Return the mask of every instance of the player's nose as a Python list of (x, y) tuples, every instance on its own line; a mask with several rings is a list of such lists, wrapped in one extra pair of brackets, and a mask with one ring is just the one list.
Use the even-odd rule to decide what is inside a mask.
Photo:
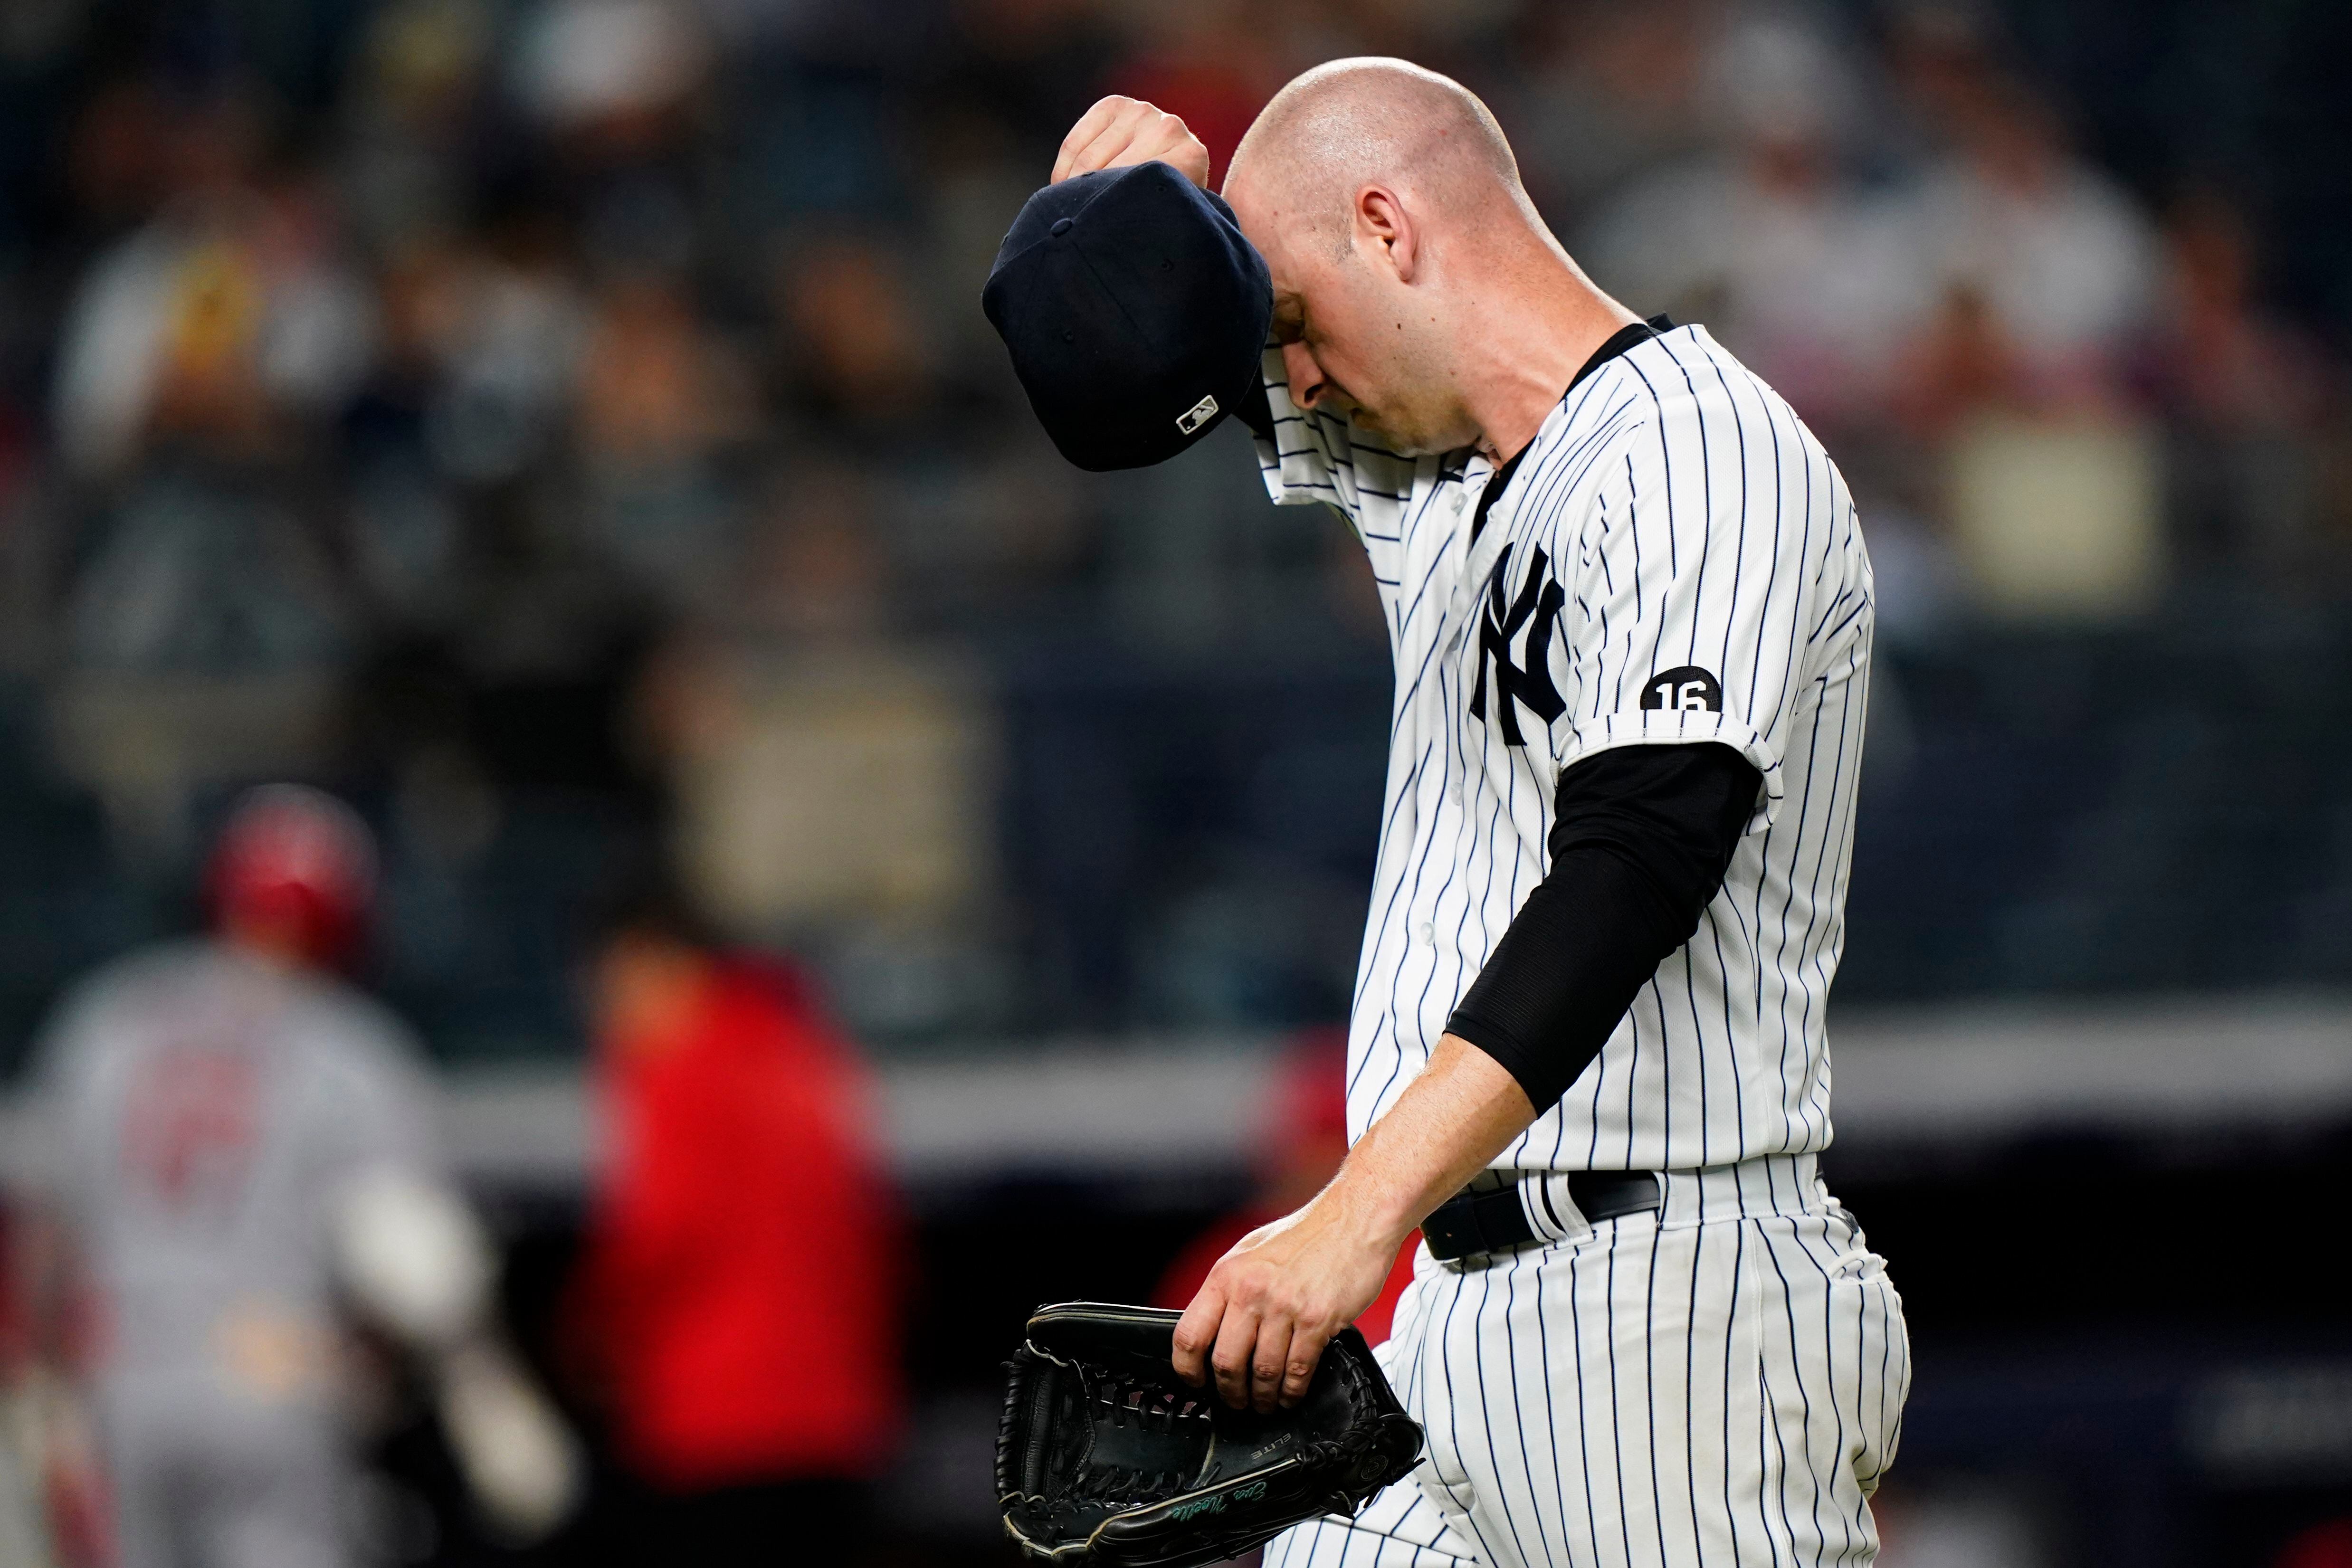
[(1328, 388), (1328, 382), (1308, 349), (1302, 343), (1294, 342), (1282, 345), (1283, 361), (1292, 402), (1302, 410), (1312, 410)]

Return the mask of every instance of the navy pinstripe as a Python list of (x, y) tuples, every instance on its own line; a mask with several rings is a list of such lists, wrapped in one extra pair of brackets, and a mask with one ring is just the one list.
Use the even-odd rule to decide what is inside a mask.
[[(1621, 1167), (1669, 1172), (1667, 1211), (1587, 1226), (1557, 1181), (1522, 1182), (1543, 1246), (1454, 1266), (1423, 1260), (1383, 1353), (1432, 1443), (1423, 1469), (1349, 1521), (1305, 1527), (1268, 1547), (1268, 1568), (1408, 1564), (1863, 1564), (1876, 1553), (1866, 1497), (1892, 1455), (1909, 1371), (1899, 1301), (1857, 1230), (1821, 1187), (1811, 1157), (1832, 1140), (1824, 1002), (1839, 957), (1873, 627), (1871, 571), (1850, 496), (1827, 455), (1782, 401), (1696, 327), (1640, 342), (1581, 379), (1546, 420), (1475, 534), (1470, 521), (1496, 469), (1482, 455), (1402, 459), (1365, 440), (1339, 417), (1294, 409), (1274, 352), (1265, 377), (1277, 423), (1260, 461), (1276, 499), (1328, 503), (1347, 518), (1370, 557), (1397, 667), (1386, 804), (1351, 1020), (1348, 1113), (1358, 1137), (1424, 1066), (1449, 1016), (1545, 872), (1557, 784), (1568, 767), (1613, 746), (1713, 741), (1738, 749), (1763, 780), (1749, 831), (1693, 940), (1661, 965), (1585, 1074), (1493, 1163), (1518, 1173)], [(1565, 606), (1545, 625), (1525, 616), (1537, 601)]]

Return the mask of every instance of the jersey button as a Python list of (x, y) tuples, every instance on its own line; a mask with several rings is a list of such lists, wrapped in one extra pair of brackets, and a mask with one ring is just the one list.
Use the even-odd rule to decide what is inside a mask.
[(1417, 936), (1424, 944), (1433, 943), (1434, 934), (1433, 923), (1423, 920), (1417, 927)]

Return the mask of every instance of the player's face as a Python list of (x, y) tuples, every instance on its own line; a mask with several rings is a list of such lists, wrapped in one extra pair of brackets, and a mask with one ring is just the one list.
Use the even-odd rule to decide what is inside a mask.
[(1396, 297), (1403, 285), (1351, 250), (1335, 255), (1328, 235), (1297, 226), (1267, 223), (1253, 225), (1249, 210), (1235, 202), (1245, 232), (1265, 256), (1274, 284), (1273, 333), (1283, 355), (1292, 402), (1303, 409), (1320, 409), (1347, 415), (1402, 455), (1441, 452), (1468, 444), (1473, 434), (1443, 394), (1447, 380), (1437, 371), (1423, 333), (1408, 329), (1408, 302)]

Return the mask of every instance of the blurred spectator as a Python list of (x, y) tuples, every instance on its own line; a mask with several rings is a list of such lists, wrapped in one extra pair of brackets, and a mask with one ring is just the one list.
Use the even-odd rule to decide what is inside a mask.
[[(1704, 321), (1823, 429), (1870, 531), (1885, 633), (1914, 649), (1972, 646), (1984, 613), (2141, 613), (2170, 579), (2326, 598), (2345, 585), (2352, 467), (2340, 373), (2323, 331), (2335, 246), (2300, 105), (2334, 102), (2291, 77), (2329, 57), (2320, 9), (2280, 25), (2315, 47), (2203, 48), (2222, 13), (2145, 36), (2038, 17), (2010, 39), (1986, 0), (1664, 0), (1647, 5), (1224, 0), (1171, 10), (1083, 0), (928, 0), (843, 6), (755, 0), (305, 0), (283, 7), (20, 0), (0, 17), (0, 709), (23, 753), (0, 770), (77, 813), (101, 798), (113, 852), (87, 873), (98, 907), (141, 908), (191, 868), (196, 802), (259, 776), (335, 773), (361, 789), (469, 801), (431, 841), (470, 844), (438, 950), (479, 955), (447, 996), (452, 1039), (561, 1039), (559, 947), (524, 916), (618, 790), (624, 816), (686, 807), (681, 841), (747, 935), (859, 923), (846, 946), (904, 952), (910, 902), (940, 950), (1006, 952), (1010, 1013), (926, 1013), (926, 1030), (982, 1032), (997, 1019), (1282, 1022), (1319, 1009), (1268, 1002), (1264, 931), (1345, 926), (1357, 870), (1310, 886), (1265, 834), (1213, 867), (1197, 823), (1246, 812), (1225, 782), (1180, 783), (1098, 834), (1089, 791), (1010, 852), (1064, 859), (1016, 912), (960, 892), (999, 843), (962, 733), (992, 736), (1026, 691), (1130, 659), (1151, 689), (1208, 713), (1210, 668), (1354, 669), (1349, 627), (1373, 614), (1360, 553), (1312, 510), (1277, 515), (1232, 443), (1145, 475), (1081, 476), (1045, 444), (975, 298), (997, 244), (1072, 120), (1105, 89), (1164, 99), (1223, 152), (1276, 82), (1333, 55), (1394, 50), (1463, 77), (1497, 108), (1534, 194), (1582, 262), (1636, 305)], [(667, 795), (615, 752), (611, 732), (639, 649), (675, 644), (761, 671), (725, 752), (666, 753)], [(883, 831), (812, 802), (856, 801), (884, 775), (936, 824), (921, 850), (876, 853)], [(1101, 729), (1138, 697), (1101, 695), (1084, 741), (1009, 757), (1006, 773), (1118, 774)], [(1155, 951), (1103, 967), (1085, 1010), (1066, 1001), (1059, 931)], [(2179, 204), (2158, 233), (2117, 183), (2169, 183), (2188, 159), (2229, 190)], [(0, 879), (0, 910), (58, 905), (54, 879), (22, 870)], [(33, 1008), (78, 958), (21, 958), (17, 1006)], [(1171, 778), (1213, 748), (1188, 743), (1139, 766)], [(138, 929), (85, 916), (79, 954)]]
[(425, 433), (435, 460), (455, 478), (485, 486), (514, 479), (544, 455), (562, 427), (587, 328), (588, 313), (572, 272), (568, 233), (558, 219), (538, 208), (522, 207), (504, 213), (488, 230), (478, 249), (423, 259), (427, 270), (412, 284), (422, 292), (410, 307), (420, 313), (413, 329), (428, 347), (436, 373)]
[(1519, 18), (1514, 68), (1496, 100), (1530, 193), (1557, 233), (1578, 235), (1628, 179), (1680, 162), (1702, 152), (1708, 131), (1706, 66), (1710, 41), (1719, 34), (1719, 0), (1675, 0), (1633, 7), (1586, 0), (1527, 7)]
[(265, 177), (261, 113), (251, 98), (217, 89), (122, 132), (155, 139), (166, 202), (151, 220), (100, 256), (78, 288), (60, 339), (53, 414), (66, 471), (112, 505), (68, 589), (63, 653), (72, 678), (59, 693), (58, 721), (69, 767), (107, 796), (125, 847), (173, 858), (182, 850), (187, 790), (205, 780), (318, 765), (323, 757), (333, 676), (353, 650), (353, 629), (340, 576), (315, 528), (305, 466), (310, 442), (364, 371), (373, 336), (372, 302), (339, 256), (335, 220), (323, 188), (284, 173)]
[[(1217, 1261), (1247, 1234), (1303, 1207), (1337, 1172), (1349, 1149), (1346, 1107), (1347, 1051), (1343, 1030), (1312, 1030), (1299, 1037), (1284, 1060), (1262, 1155), (1258, 1188), (1245, 1205), (1213, 1224), (1189, 1245), (1168, 1268), (1153, 1295), (1153, 1305), (1180, 1309), (1188, 1305)], [(1381, 1293), (1356, 1322), (1369, 1343), (1378, 1344), (1388, 1339), (1399, 1297), (1412, 1280), (1422, 1237), (1418, 1228), (1406, 1238)]]
[(158, 122), (123, 133), (160, 138), (169, 200), (155, 218), (100, 258), (79, 289), (60, 339), (55, 415), (61, 452), (76, 473), (99, 480), (121, 476), (153, 441), (181, 441), (226, 458), (257, 458), (282, 453), (288, 423), (334, 412), (365, 365), (372, 330), (368, 299), (334, 255), (335, 225), (318, 191), (291, 181), (267, 187), (259, 178), (264, 131), (257, 106), (239, 94), (223, 93)]
[(1863, 90), (1839, 42), (1799, 11), (1759, 8), (1723, 31), (1707, 65), (1711, 100), (1722, 107), (1731, 144), (1726, 151), (1662, 170), (1630, 189), (1595, 225), (1579, 254), (1600, 283), (1640, 310), (1705, 322), (1811, 421), (1835, 427), (1872, 416), (1882, 406), (1904, 335), (1917, 314), (1918, 260), (1901, 208), (1854, 181), (1845, 147), (1862, 109)]
[(485, 111), (483, 87), (493, 41), (490, 9), (484, 0), (390, 0), (373, 9), (349, 89), (341, 168), (351, 221), (357, 235), (379, 254), (393, 255), (458, 226), (475, 174), (469, 134), (478, 132)]
[(2149, 389), (2171, 423), (2170, 476), (2176, 538), (2198, 566), (2256, 571), (2282, 582), (2317, 565), (2322, 454), (2342, 391), (2316, 343), (2258, 301), (2253, 239), (2242, 216), (2220, 191), (2203, 187), (2182, 197), (2166, 215), (2167, 262), (2163, 304), (2148, 350)]
[(2290, 430), (2308, 426), (2326, 413), (2332, 387), (2317, 344), (2257, 300), (2254, 241), (2242, 214), (2217, 189), (2204, 187), (2189, 192), (2168, 213), (2164, 235), (2168, 252), (2163, 304), (2158, 329), (2157, 389), (2168, 407), (2186, 422), (2217, 431)]
[[(782, 245), (773, 284), (776, 425), (795, 438), (780, 452), (751, 544), (751, 622), (786, 629), (772, 612), (783, 596), (811, 609), (831, 578), (847, 575), (858, 590), (842, 609), (817, 618), (836, 624), (863, 618), (869, 630), (895, 635), (1018, 625), (1043, 593), (1066, 586), (1090, 564), (1097, 523), (1079, 477), (1044, 442), (1027, 410), (951, 359), (940, 318), (977, 296), (978, 277), (954, 280), (948, 299), (925, 299), (906, 246), (882, 232), (815, 225)], [(822, 558), (820, 574), (794, 587), (784, 564), (814, 548)], [(990, 342), (989, 374), (1003, 375), (1002, 347)], [(855, 546), (832, 537), (845, 528), (861, 537)]]
[(593, 956), (593, 988), (600, 1083), (613, 1154), (594, 1206), (573, 1301), (577, 1348), (607, 1398), (617, 1458), (646, 1495), (631, 1542), (641, 1563), (769, 1563), (785, 1548), (813, 1562), (852, 1562), (870, 1526), (869, 1484), (890, 1454), (902, 1416), (898, 1324), (903, 1235), (880, 1170), (865, 1071), (793, 975), (719, 956), (677, 894), (649, 883), (618, 905)]
[(1915, 417), (1931, 428), (1987, 402), (2037, 410), (2111, 412), (2126, 400), (2127, 355), (2147, 328), (2157, 301), (2158, 252), (2153, 228), (2133, 200), (2074, 153), (2057, 112), (2042, 96), (2012, 78), (1987, 75), (1958, 97), (1952, 152), (1927, 172), (1909, 199), (1929, 313), (1910, 392)]
[(873, 442), (924, 414), (937, 389), (929, 338), (898, 256), (877, 236), (836, 230), (793, 242), (782, 260), (777, 277), (777, 317), (787, 336), (782, 351), (789, 402), (796, 412), (846, 437)]
[(434, 406), (446, 354), (453, 354), (476, 277), (473, 259), (453, 246), (419, 242), (390, 256), (379, 274), (381, 342), (373, 370), (343, 414), (342, 435), (350, 482), (344, 550), (353, 580), (379, 624), (400, 634), (441, 630), (462, 616), (467, 546), (458, 472), (437, 456), (428, 438), (427, 415)]
[(725, 589), (735, 552), (734, 507), (719, 460), (724, 444), (751, 436), (750, 378), (704, 328), (681, 287), (653, 276), (616, 278), (596, 301), (581, 354), (574, 432), (582, 454), (589, 531), (627, 578), (679, 607), (714, 606)]
[(334, 977), (360, 947), (375, 883), (373, 844), (349, 809), (310, 790), (280, 786), (251, 796), (221, 835), (209, 882), (215, 937), (138, 954), (101, 971), (62, 1007), (43, 1047), (44, 1190), (63, 1239), (37, 1295), (55, 1311), (85, 1275), (90, 1291), (88, 1379), (102, 1444), (119, 1568), (309, 1568), (354, 1560), (345, 1504), (352, 1479), (341, 1303), (418, 1356), (463, 1475), (492, 1524), (520, 1540), (541, 1535), (572, 1506), (579, 1479), (568, 1437), (504, 1347), (491, 1322), (494, 1262), (471, 1213), (451, 1187), (434, 1148), (433, 1098), (417, 1046), (399, 1022)]
[(1890, 97), (1884, 123), (1873, 129), (1885, 139), (1885, 151), (1904, 165), (1923, 166), (1950, 152), (1980, 103), (1987, 86), (2009, 68), (1992, 10), (1979, 0), (1895, 0), (1880, 8), (1882, 60)]
[(515, 91), (525, 107), (558, 133), (578, 139), (589, 155), (626, 159), (671, 140), (708, 68), (708, 53), (690, 8), (659, 0), (544, 0), (530, 16), (515, 63)]
[(341, 576), (278, 474), (265, 468), (157, 464), (123, 497), (93, 555), (83, 564), (64, 607), (63, 676), (51, 690), (59, 758), (106, 803), (118, 851), (153, 872), (185, 865), (193, 794), (202, 786), (321, 767), (331, 754), (339, 675), (355, 651), (355, 631)]

